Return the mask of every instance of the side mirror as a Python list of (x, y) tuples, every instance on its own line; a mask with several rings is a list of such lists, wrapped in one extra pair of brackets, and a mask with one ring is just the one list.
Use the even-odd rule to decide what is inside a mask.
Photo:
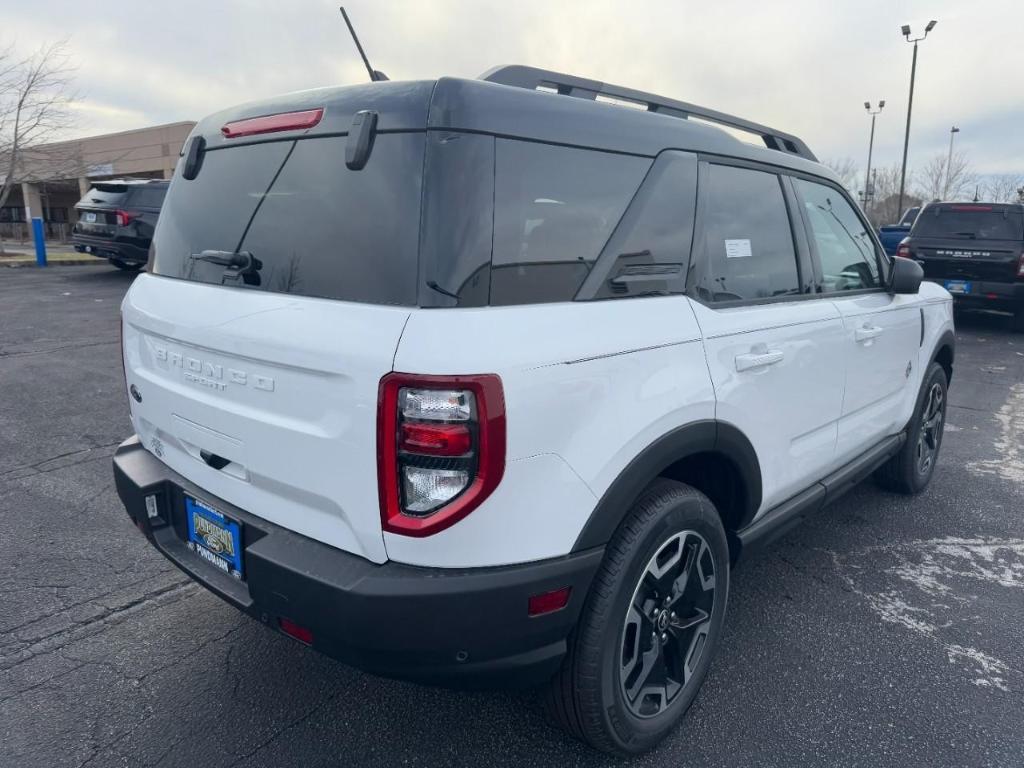
[(897, 294), (917, 294), (924, 276), (923, 269), (919, 263), (911, 259), (902, 257), (893, 258), (890, 286), (890, 292)]

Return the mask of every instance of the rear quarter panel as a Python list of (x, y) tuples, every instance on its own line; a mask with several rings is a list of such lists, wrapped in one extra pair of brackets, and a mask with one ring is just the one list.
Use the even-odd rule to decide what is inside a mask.
[(488, 566), (537, 560), (568, 554), (599, 499), (630, 460), (662, 434), (691, 421), (714, 418), (714, 398), (697, 323), (685, 297), (652, 298), (492, 308), (413, 311), (396, 353), (395, 370), (410, 373), (437, 374), (497, 373), (502, 380), (506, 402), (508, 447), (505, 477), (495, 492), (474, 512), (454, 526), (433, 536), (420, 539), (385, 533), (385, 544), (389, 559), (417, 565), (457, 567)]

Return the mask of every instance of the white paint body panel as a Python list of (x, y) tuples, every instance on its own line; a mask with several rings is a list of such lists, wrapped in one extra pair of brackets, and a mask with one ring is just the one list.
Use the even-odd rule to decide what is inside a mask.
[[(838, 420), (842, 407), (844, 366), (844, 327), (839, 312), (832, 303), (819, 299), (714, 309), (693, 301), (693, 308), (704, 335), (708, 363), (717, 399), (716, 418), (739, 429), (751, 442), (759, 460), (762, 477), (762, 511), (780, 503), (827, 473), (834, 463)], [(759, 367), (748, 355), (772, 355)]]

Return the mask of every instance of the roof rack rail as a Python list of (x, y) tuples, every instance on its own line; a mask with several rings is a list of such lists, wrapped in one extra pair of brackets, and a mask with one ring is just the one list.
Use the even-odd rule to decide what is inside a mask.
[(792, 154), (817, 162), (817, 158), (803, 141), (797, 137), (751, 121), (696, 105), (628, 88), (579, 77), (522, 65), (508, 65), (493, 68), (480, 76), (480, 80), (531, 90), (548, 90), (573, 97), (595, 100), (601, 96), (635, 105), (655, 113), (685, 119), (693, 117), (760, 136), (767, 148)]

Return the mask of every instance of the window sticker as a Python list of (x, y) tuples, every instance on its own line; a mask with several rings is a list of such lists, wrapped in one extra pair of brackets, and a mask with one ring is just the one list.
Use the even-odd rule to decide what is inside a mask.
[(752, 256), (751, 240), (747, 239), (724, 239), (726, 254), (727, 258), (747, 258)]

